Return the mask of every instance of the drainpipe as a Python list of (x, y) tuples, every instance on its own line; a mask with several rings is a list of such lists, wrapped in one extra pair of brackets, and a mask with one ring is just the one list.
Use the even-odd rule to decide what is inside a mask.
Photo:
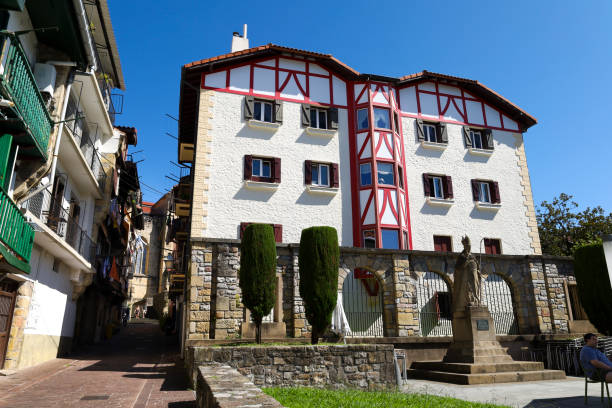
[(74, 5), (80, 32), (85, 46), (88, 61), (92, 71), (97, 71), (97, 61), (93, 41), (90, 35), (89, 28), (89, 23), (87, 15), (85, 9), (83, 5), (82, 0), (73, 0), (73, 5)]
[(56, 141), (54, 149), (50, 171), (49, 170), (50, 181), (44, 185), (40, 186), (20, 200), (19, 203), (23, 203), (43, 190), (50, 186), (53, 186), (56, 170), (60, 144), (62, 138), (65, 116), (70, 95), (72, 84), (74, 80), (74, 70), (72, 70), (69, 75), (67, 82), (64, 100), (60, 116), (60, 121), (57, 133)]

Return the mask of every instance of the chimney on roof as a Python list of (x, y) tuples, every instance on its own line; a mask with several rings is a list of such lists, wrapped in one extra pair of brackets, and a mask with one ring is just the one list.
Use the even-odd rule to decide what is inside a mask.
[(243, 34), (241, 37), (237, 31), (233, 33), (232, 41), (231, 52), (235, 52), (244, 50), (249, 48), (249, 41), (247, 37), (247, 24), (244, 24), (243, 29)]

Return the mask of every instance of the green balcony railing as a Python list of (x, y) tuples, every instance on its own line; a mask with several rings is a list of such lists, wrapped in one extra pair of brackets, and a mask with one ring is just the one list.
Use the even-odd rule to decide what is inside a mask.
[(49, 137), (54, 124), (48, 112), (43, 99), (39, 91), (29, 64), (18, 37), (12, 34), (4, 32), (0, 34), (0, 44), (2, 44), (2, 53), (0, 61), (2, 65), (0, 76), (0, 92), (3, 98), (14, 103), (13, 111), (21, 121), (23, 127), (31, 139), (30, 143), (36, 146), (38, 155), (46, 160)]
[(26, 262), (29, 262), (33, 245), (35, 232), (27, 222), (25, 218), (18, 208), (2, 189), (0, 189), (0, 241)]

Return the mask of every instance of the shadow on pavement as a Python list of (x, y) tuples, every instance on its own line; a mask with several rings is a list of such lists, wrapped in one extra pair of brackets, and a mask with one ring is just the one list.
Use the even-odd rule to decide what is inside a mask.
[(575, 397), (545, 399), (540, 399), (534, 400), (524, 407), (525, 408), (582, 408), (586, 406), (591, 407), (608, 407), (607, 397), (604, 397), (604, 402), (602, 403), (600, 398), (591, 396), (588, 397), (588, 405), (584, 405), (584, 396), (577, 396)]

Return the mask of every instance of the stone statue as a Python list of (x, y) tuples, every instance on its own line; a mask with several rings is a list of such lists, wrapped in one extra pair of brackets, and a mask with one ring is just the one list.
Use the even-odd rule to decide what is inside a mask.
[(453, 298), (453, 304), (452, 308), (453, 312), (462, 311), (468, 306), (480, 306), (481, 298), (481, 275), (478, 264), (474, 256), (471, 252), (471, 245), (468, 236), (463, 236), (462, 243), (464, 248), (456, 262), (454, 275)]

